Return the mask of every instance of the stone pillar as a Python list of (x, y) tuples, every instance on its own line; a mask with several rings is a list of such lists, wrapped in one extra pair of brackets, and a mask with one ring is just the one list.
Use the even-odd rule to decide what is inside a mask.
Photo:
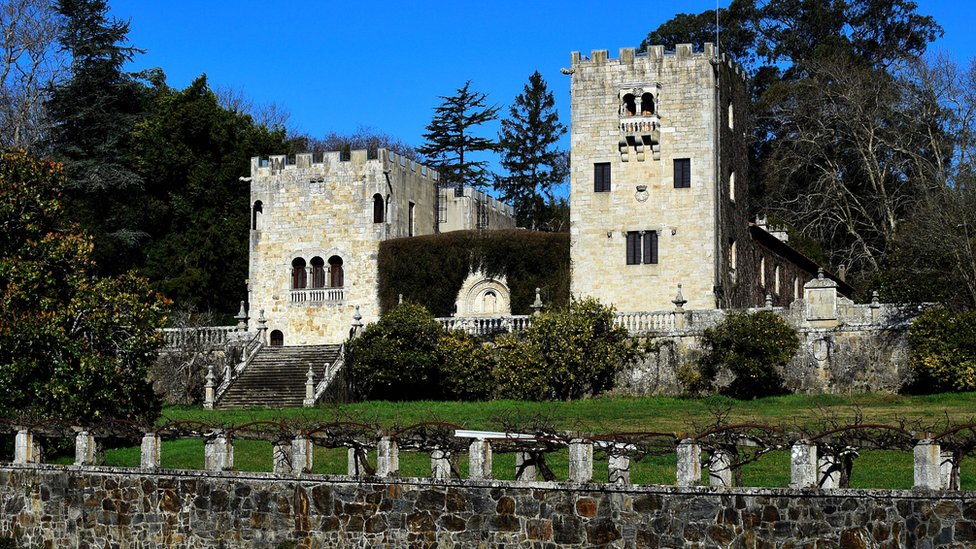
[[(208, 365), (208, 370), (205, 379), (204, 409), (213, 410), (215, 403), (215, 378), (213, 370), (213, 365), (212, 363)], [(230, 379), (228, 376), (226, 379)]]
[(78, 466), (85, 465), (95, 465), (97, 454), (97, 446), (95, 438), (89, 431), (83, 430), (76, 431), (75, 448), (75, 458), (74, 465)]
[(717, 448), (709, 457), (708, 465), (709, 481), (710, 486), (715, 486), (728, 488), (732, 486), (731, 456), (725, 451)]
[(451, 474), (450, 458), (451, 456), (449, 451), (438, 449), (436, 449), (431, 452), (431, 462), (432, 478), (437, 479), (446, 479), (450, 478)]
[(233, 441), (223, 433), (219, 432), (214, 434), (205, 443), (205, 470), (215, 472), (232, 470), (234, 466), (234, 454)]
[(701, 450), (699, 445), (691, 439), (682, 439), (677, 446), (677, 486), (695, 486), (701, 484)]
[(959, 480), (955, 466), (955, 457), (952, 451), (941, 451), (941, 457), (940, 468), (941, 488), (945, 490), (959, 490)]
[(308, 473), (312, 471), (314, 446), (310, 438), (300, 437), (296, 437), (291, 444), (291, 469), (293, 473), (298, 474)]
[(399, 454), (397, 442), (388, 437), (382, 437), (377, 445), (376, 476), (383, 477), (399, 476)]
[(161, 448), (161, 438), (155, 433), (145, 433), (141, 443), (140, 460), (140, 468), (147, 470), (155, 470), (160, 468), (161, 462), (160, 454)]
[(582, 439), (572, 439), (569, 444), (569, 481), (572, 482), (584, 483), (592, 481), (593, 473), (593, 446), (592, 442)]
[(879, 324), (881, 321), (881, 307), (879, 295), (879, 292), (876, 290), (872, 292), (872, 300), (869, 306), (871, 314), (871, 320), (872, 324)]
[(820, 269), (817, 278), (804, 285), (804, 295), (806, 315), (806, 320), (814, 327), (831, 328), (838, 326), (837, 293), (838, 284), (832, 280), (825, 277), (822, 269)]
[(264, 309), (259, 309), (259, 316), (257, 320), (260, 341), (264, 345), (268, 345), (267, 332), (268, 330), (267, 325), (267, 321), (264, 315)]
[(366, 474), (357, 458), (357, 449), (352, 447), (347, 450), (347, 475), (352, 476), (361, 476)]
[(833, 455), (823, 455), (818, 458), (819, 479), (818, 486), (824, 489), (830, 489), (837, 488), (839, 485), (841, 472), (839, 468), (839, 462), (837, 457)]
[(930, 439), (923, 439), (918, 441), (914, 449), (914, 489), (927, 489), (936, 490), (940, 489), (942, 485), (941, 472), (942, 455), (940, 445)]
[(39, 443), (33, 433), (26, 429), (19, 429), (16, 434), (15, 439), (15, 451), (13, 464), (39, 464), (41, 461), (41, 453)]
[(610, 484), (621, 484), (623, 485), (630, 484), (630, 457), (626, 455), (610, 455), (608, 458), (608, 478)]
[(477, 439), (472, 441), (469, 447), (469, 479), (476, 480), (487, 480), (493, 478), (492, 465), (492, 449), (489, 441), (481, 439)]
[(292, 446), (290, 441), (278, 441), (273, 444), (272, 456), (273, 460), (273, 473), (278, 474), (288, 474), (292, 473)]
[(791, 446), (791, 477), (790, 488), (815, 488), (818, 482), (817, 471), (817, 446), (806, 440), (798, 440)]
[(303, 407), (313, 407), (315, 403), (315, 392), (314, 373), (312, 363), (310, 363), (306, 374), (305, 393), (305, 397), (303, 401)]
[(523, 465), (532, 460), (530, 452), (520, 451), (516, 453), (516, 481), (535, 481), (537, 473), (536, 467), (534, 464), (526, 465), (523, 470)]
[(675, 305), (674, 316), (674, 328), (677, 330), (683, 330), (686, 326), (686, 312), (683, 307), (688, 302), (683, 297), (680, 282), (678, 285), (676, 297), (671, 302)]

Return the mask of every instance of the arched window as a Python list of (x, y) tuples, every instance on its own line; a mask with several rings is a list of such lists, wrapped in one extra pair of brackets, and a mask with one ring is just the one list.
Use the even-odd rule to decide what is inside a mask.
[(628, 116), (634, 116), (636, 113), (636, 103), (635, 98), (633, 94), (626, 94), (623, 98), (623, 103), (621, 111), (621, 115)]
[(307, 287), (307, 278), (306, 263), (303, 258), (295, 258), (292, 263), (292, 289), (303, 289)]
[(252, 209), (252, 230), (257, 230), (259, 227), (259, 220), (263, 212), (263, 206), (262, 201), (259, 200), (254, 202)]
[(378, 193), (373, 195), (373, 223), (380, 223), (384, 222), (385, 215), (385, 209), (384, 200), (381, 194)]
[(654, 99), (652, 93), (644, 93), (641, 97), (641, 115), (645, 116), (654, 115)]
[(342, 259), (338, 256), (333, 256), (328, 259), (329, 269), (329, 286), (333, 288), (340, 288), (344, 286), (343, 263)]
[(488, 314), (493, 314), (496, 312), (498, 299), (496, 294), (493, 290), (489, 290), (483, 295), (482, 312)]
[(279, 347), (283, 346), (283, 333), (279, 330), (273, 330), (270, 334), (270, 345), (275, 347)]
[(312, 268), (312, 281), (311, 288), (325, 288), (326, 272), (324, 260), (320, 257), (316, 256), (311, 259), (310, 264)]

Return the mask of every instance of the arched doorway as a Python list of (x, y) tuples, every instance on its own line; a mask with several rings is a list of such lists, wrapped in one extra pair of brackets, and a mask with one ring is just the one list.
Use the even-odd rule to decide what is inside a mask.
[(270, 346), (279, 347), (283, 346), (283, 333), (279, 330), (273, 330), (270, 335)]

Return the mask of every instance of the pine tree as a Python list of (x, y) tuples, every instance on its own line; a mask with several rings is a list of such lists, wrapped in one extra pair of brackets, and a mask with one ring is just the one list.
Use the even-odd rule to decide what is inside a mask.
[(46, 107), (51, 127), (48, 143), (55, 157), (64, 163), (67, 175), (66, 194), (67, 214), (95, 237), (95, 256), (101, 271), (118, 272), (131, 264), (143, 235), (138, 229), (143, 181), (132, 168), (129, 140), (134, 126), (145, 110), (146, 87), (131, 74), (121, 69), (139, 50), (126, 44), (128, 23), (109, 17), (106, 0), (60, 0), (56, 7), (65, 20), (60, 37), (62, 48), (71, 54), (70, 79), (54, 87)]
[(445, 101), (435, 109), (435, 114), (424, 135), (425, 143), (417, 151), (425, 156), (428, 164), (440, 172), (442, 186), (453, 185), (459, 191), (466, 185), (478, 187), (488, 185), (490, 177), (486, 169), (486, 160), (472, 160), (471, 153), (497, 150), (497, 144), (491, 139), (474, 135), (474, 129), (484, 123), (496, 119), (499, 106), (486, 106), (487, 95), (470, 89), (471, 81), (467, 81), (453, 96), (440, 96)]
[(495, 187), (501, 194), (500, 199), (509, 202), (514, 207), (518, 225), (535, 229), (546, 223), (546, 205), (553, 200), (552, 187), (564, 181), (568, 173), (567, 155), (556, 147), (557, 142), (566, 131), (566, 127), (559, 122), (554, 107), (553, 95), (538, 71), (529, 77), (529, 81), (510, 108), (509, 117), (501, 121), (499, 143), (502, 154), (501, 164), (508, 172), (509, 176), (496, 178)]

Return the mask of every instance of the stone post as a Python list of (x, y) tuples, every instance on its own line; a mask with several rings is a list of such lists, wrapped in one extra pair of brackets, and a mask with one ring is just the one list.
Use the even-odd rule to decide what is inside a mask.
[(569, 444), (569, 482), (585, 483), (592, 481), (593, 475), (593, 445), (591, 441), (580, 439), (572, 439)]
[(686, 313), (683, 307), (688, 302), (683, 297), (681, 290), (682, 286), (679, 282), (677, 286), (677, 293), (672, 302), (675, 306), (674, 315), (674, 328), (678, 330), (684, 329), (686, 325)]
[(240, 303), (240, 309), (237, 315), (234, 317), (238, 322), (235, 329), (239, 332), (247, 332), (247, 315), (245, 307), (245, 301), (242, 300)]
[(399, 476), (399, 454), (397, 442), (389, 437), (382, 437), (377, 444), (377, 448), (376, 475), (380, 477), (392, 477)]
[(15, 451), (13, 464), (39, 464), (41, 461), (41, 453), (39, 443), (33, 433), (26, 429), (19, 429), (16, 434), (15, 439)]
[(481, 439), (477, 439), (472, 441), (469, 447), (469, 479), (476, 480), (487, 480), (493, 478), (492, 465), (492, 449), (489, 441)]
[(536, 293), (534, 302), (530, 306), (533, 310), (532, 316), (540, 315), (544, 305), (541, 299), (541, 289), (537, 287), (535, 290)]
[(158, 434), (152, 432), (145, 433), (141, 443), (140, 460), (140, 468), (147, 470), (156, 470), (160, 468), (161, 462), (160, 454), (161, 448), (161, 439)]
[(258, 330), (260, 334), (260, 340), (263, 345), (268, 345), (267, 334), (267, 321), (264, 314), (264, 309), (259, 309), (259, 316), (257, 320), (258, 326)]
[(872, 324), (879, 324), (881, 320), (881, 306), (880, 302), (879, 293), (876, 289), (872, 293), (872, 299), (870, 304), (871, 320)]
[(832, 489), (838, 487), (840, 480), (840, 473), (838, 458), (833, 455), (823, 455), (818, 458), (819, 479), (818, 486), (823, 489)]
[(608, 458), (608, 478), (610, 484), (619, 484), (623, 485), (630, 484), (630, 457), (627, 455), (610, 455)]
[(537, 472), (536, 468), (534, 464), (525, 465), (523, 469), (523, 465), (532, 460), (531, 453), (524, 451), (520, 451), (516, 453), (516, 481), (535, 481)]
[(355, 309), (353, 316), (353, 320), (350, 331), (350, 339), (354, 339), (359, 336), (363, 328), (362, 317), (360, 310), (360, 306), (356, 304)]
[(764, 308), (769, 309), (771, 309), (773, 305), (773, 299), (771, 295), (772, 294), (767, 293), (765, 296), (764, 303)]
[(717, 449), (709, 456), (708, 464), (709, 482), (710, 486), (724, 487), (728, 488), (732, 486), (732, 480), (731, 457), (725, 450)]
[(288, 474), (292, 473), (292, 449), (290, 441), (276, 441), (273, 445), (272, 451), (273, 467), (273, 473), (278, 474)]
[(347, 452), (347, 475), (352, 476), (362, 476), (365, 472), (362, 467), (360, 462), (357, 458), (357, 449), (354, 447), (350, 447)]
[(313, 407), (315, 403), (315, 392), (314, 373), (312, 363), (310, 363), (306, 374), (305, 391), (305, 397), (303, 401), (303, 407)]
[(75, 447), (75, 458), (74, 465), (78, 466), (87, 465), (94, 465), (96, 461), (97, 451), (97, 445), (94, 436), (87, 430), (80, 429), (76, 432)]
[(701, 482), (701, 450), (699, 445), (692, 439), (682, 439), (677, 446), (677, 485), (686, 487), (699, 485)]
[(234, 466), (234, 454), (233, 441), (222, 432), (214, 432), (205, 443), (205, 470), (217, 472), (232, 470)]
[(914, 488), (936, 490), (940, 489), (942, 485), (941, 470), (942, 455), (940, 445), (936, 442), (930, 439), (923, 439), (918, 441), (914, 449)]
[(215, 378), (213, 370), (213, 365), (212, 363), (208, 365), (208, 371), (206, 375), (205, 382), (204, 408), (210, 410), (214, 409), (215, 401)]
[(952, 451), (942, 451), (940, 466), (941, 488), (945, 490), (959, 490), (959, 482), (958, 473), (955, 467), (955, 457)]
[(291, 443), (291, 469), (293, 473), (298, 474), (308, 473), (312, 471), (314, 446), (311, 439), (299, 436), (293, 439)]
[(451, 477), (450, 452), (446, 450), (436, 449), (431, 452), (431, 462), (432, 478), (437, 479), (447, 479)]
[(806, 440), (798, 440), (791, 446), (791, 477), (790, 488), (816, 488), (818, 479), (817, 476), (817, 446)]

